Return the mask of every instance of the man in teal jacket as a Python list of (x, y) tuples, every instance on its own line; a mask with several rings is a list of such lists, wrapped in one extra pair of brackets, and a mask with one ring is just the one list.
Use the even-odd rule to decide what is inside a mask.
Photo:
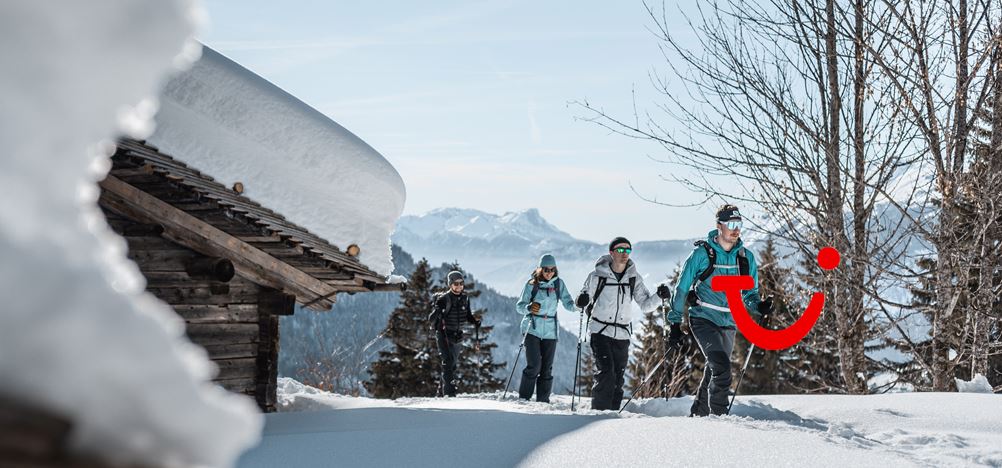
[(524, 287), (519, 300), (516, 304), (516, 311), (525, 316), (521, 322), (521, 331), (525, 336), (526, 366), (523, 371), (519, 391), (520, 398), (529, 400), (535, 390), (537, 401), (548, 402), (552, 386), (552, 366), (555, 354), (558, 334), (557, 309), (560, 303), (568, 311), (574, 311), (574, 303), (564, 283), (558, 276), (556, 261), (553, 255), (545, 254), (540, 259), (537, 267)]
[(719, 208), (716, 214), (716, 229), (709, 232), (706, 241), (699, 241), (686, 261), (676, 287), (676, 292), (668, 318), (670, 325), (669, 347), (677, 349), (681, 346), (682, 334), (681, 326), (684, 309), (688, 306), (690, 330), (706, 360), (703, 376), (690, 412), (690, 416), (724, 415), (728, 411), (728, 394), (732, 379), (730, 363), (730, 356), (733, 350), (736, 326), (729, 309), (725, 294), (711, 289), (712, 277), (720, 275), (748, 275), (754, 279), (754, 288), (742, 292), (746, 308), (754, 315), (762, 316), (772, 312), (772, 297), (761, 301), (758, 290), (757, 264), (753, 253), (745, 248), (740, 238), (742, 218), (736, 205), (726, 204)]

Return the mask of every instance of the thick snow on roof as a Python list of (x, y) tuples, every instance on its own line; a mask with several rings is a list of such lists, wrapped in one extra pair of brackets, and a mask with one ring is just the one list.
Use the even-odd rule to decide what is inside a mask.
[(174, 465), (227, 466), (259, 438), (263, 420), (251, 399), (226, 393), (208, 381), (214, 369), (202, 350), (183, 338), (184, 323), (165, 305), (143, 291), (144, 281), (134, 263), (127, 259), (125, 241), (111, 231), (97, 205), (98, 185), (109, 169), (108, 144), (124, 129), (137, 138), (148, 136), (154, 103), (146, 97), (155, 95), (165, 73), (197, 56), (197, 43), (187, 42), (196, 10), (185, 0), (99, 0), (84, 2), (48, 2), (18, 0), (0, 2), (0, 53), (5, 69), (0, 75), (0, 137), (4, 147), (0, 168), (0, 302), (0, 397), (41, 407), (72, 422), (71, 442), (76, 449), (111, 459), (151, 466)]
[(498, 393), (461, 395), (457, 398), (402, 398), (395, 400), (377, 400), (328, 394), (288, 379), (279, 379), (279, 401), (284, 412), (268, 415), (262, 443), (242, 457), (238, 465), (245, 468), (278, 466), (427, 467), (456, 466), (500, 467), (523, 466), (570, 467), (595, 466), (872, 467), (1001, 465), (1002, 458), (1002, 395), (955, 393), (905, 393), (861, 396), (807, 395), (738, 396), (730, 417), (687, 418), (692, 398), (634, 400), (622, 413), (589, 410), (589, 398), (581, 400), (576, 413), (571, 413), (568, 395), (551, 395), (552, 404), (522, 401), (509, 394), (509, 400), (498, 401)]
[(161, 97), (161, 108), (156, 117), (157, 127), (149, 141), (161, 150), (229, 186), (242, 181), (247, 196), (309, 230), (342, 249), (354, 243), (361, 248), (360, 261), (377, 273), (388, 276), (392, 269), (389, 237), (404, 207), (405, 187), (397, 171), (373, 148), (326, 116), (257, 75), (205, 46), (201, 58), (191, 69), (170, 80)]

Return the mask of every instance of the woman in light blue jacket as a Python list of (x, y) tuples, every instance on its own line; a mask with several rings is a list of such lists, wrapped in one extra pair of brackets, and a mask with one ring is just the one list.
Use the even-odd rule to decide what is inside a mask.
[(549, 254), (545, 254), (540, 259), (538, 267), (532, 274), (530, 279), (524, 287), (520, 298), (516, 305), (516, 311), (524, 316), (521, 325), (521, 330), (525, 337), (526, 366), (523, 372), (519, 392), (520, 399), (530, 400), (535, 387), (537, 402), (548, 402), (552, 386), (552, 365), (556, 349), (558, 332), (557, 311), (558, 303), (562, 303), (566, 310), (574, 311), (574, 303), (564, 283), (558, 276), (555, 258)]

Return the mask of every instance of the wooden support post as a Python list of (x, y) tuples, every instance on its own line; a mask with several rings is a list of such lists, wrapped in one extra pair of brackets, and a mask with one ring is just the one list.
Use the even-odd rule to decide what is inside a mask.
[(279, 342), (279, 320), (281, 315), (293, 315), (295, 303), (295, 297), (276, 290), (263, 289), (260, 294), (259, 305), (259, 345), (257, 359), (256, 386), (255, 393), (258, 404), (264, 412), (275, 412), (277, 401), (277, 385)]

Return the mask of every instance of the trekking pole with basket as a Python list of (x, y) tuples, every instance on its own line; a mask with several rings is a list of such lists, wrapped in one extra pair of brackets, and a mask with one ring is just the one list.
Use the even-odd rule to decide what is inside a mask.
[(505, 389), (502, 396), (499, 401), (506, 398), (507, 392), (515, 371), (518, 365), (518, 361), (525, 345), (525, 341), (529, 332), (532, 328), (531, 324), (527, 328), (526, 332), (523, 334), (521, 342), (514, 362), (513, 361), (512, 370), (506, 382)]
[[(756, 348), (754, 343), (749, 347), (747, 355), (734, 391), (727, 409), (727, 414), (729, 415), (743, 380), (743, 378), (748, 367), (753, 353)], [(765, 315), (763, 318), (763, 327), (768, 327), (768, 323), (769, 315)]]

